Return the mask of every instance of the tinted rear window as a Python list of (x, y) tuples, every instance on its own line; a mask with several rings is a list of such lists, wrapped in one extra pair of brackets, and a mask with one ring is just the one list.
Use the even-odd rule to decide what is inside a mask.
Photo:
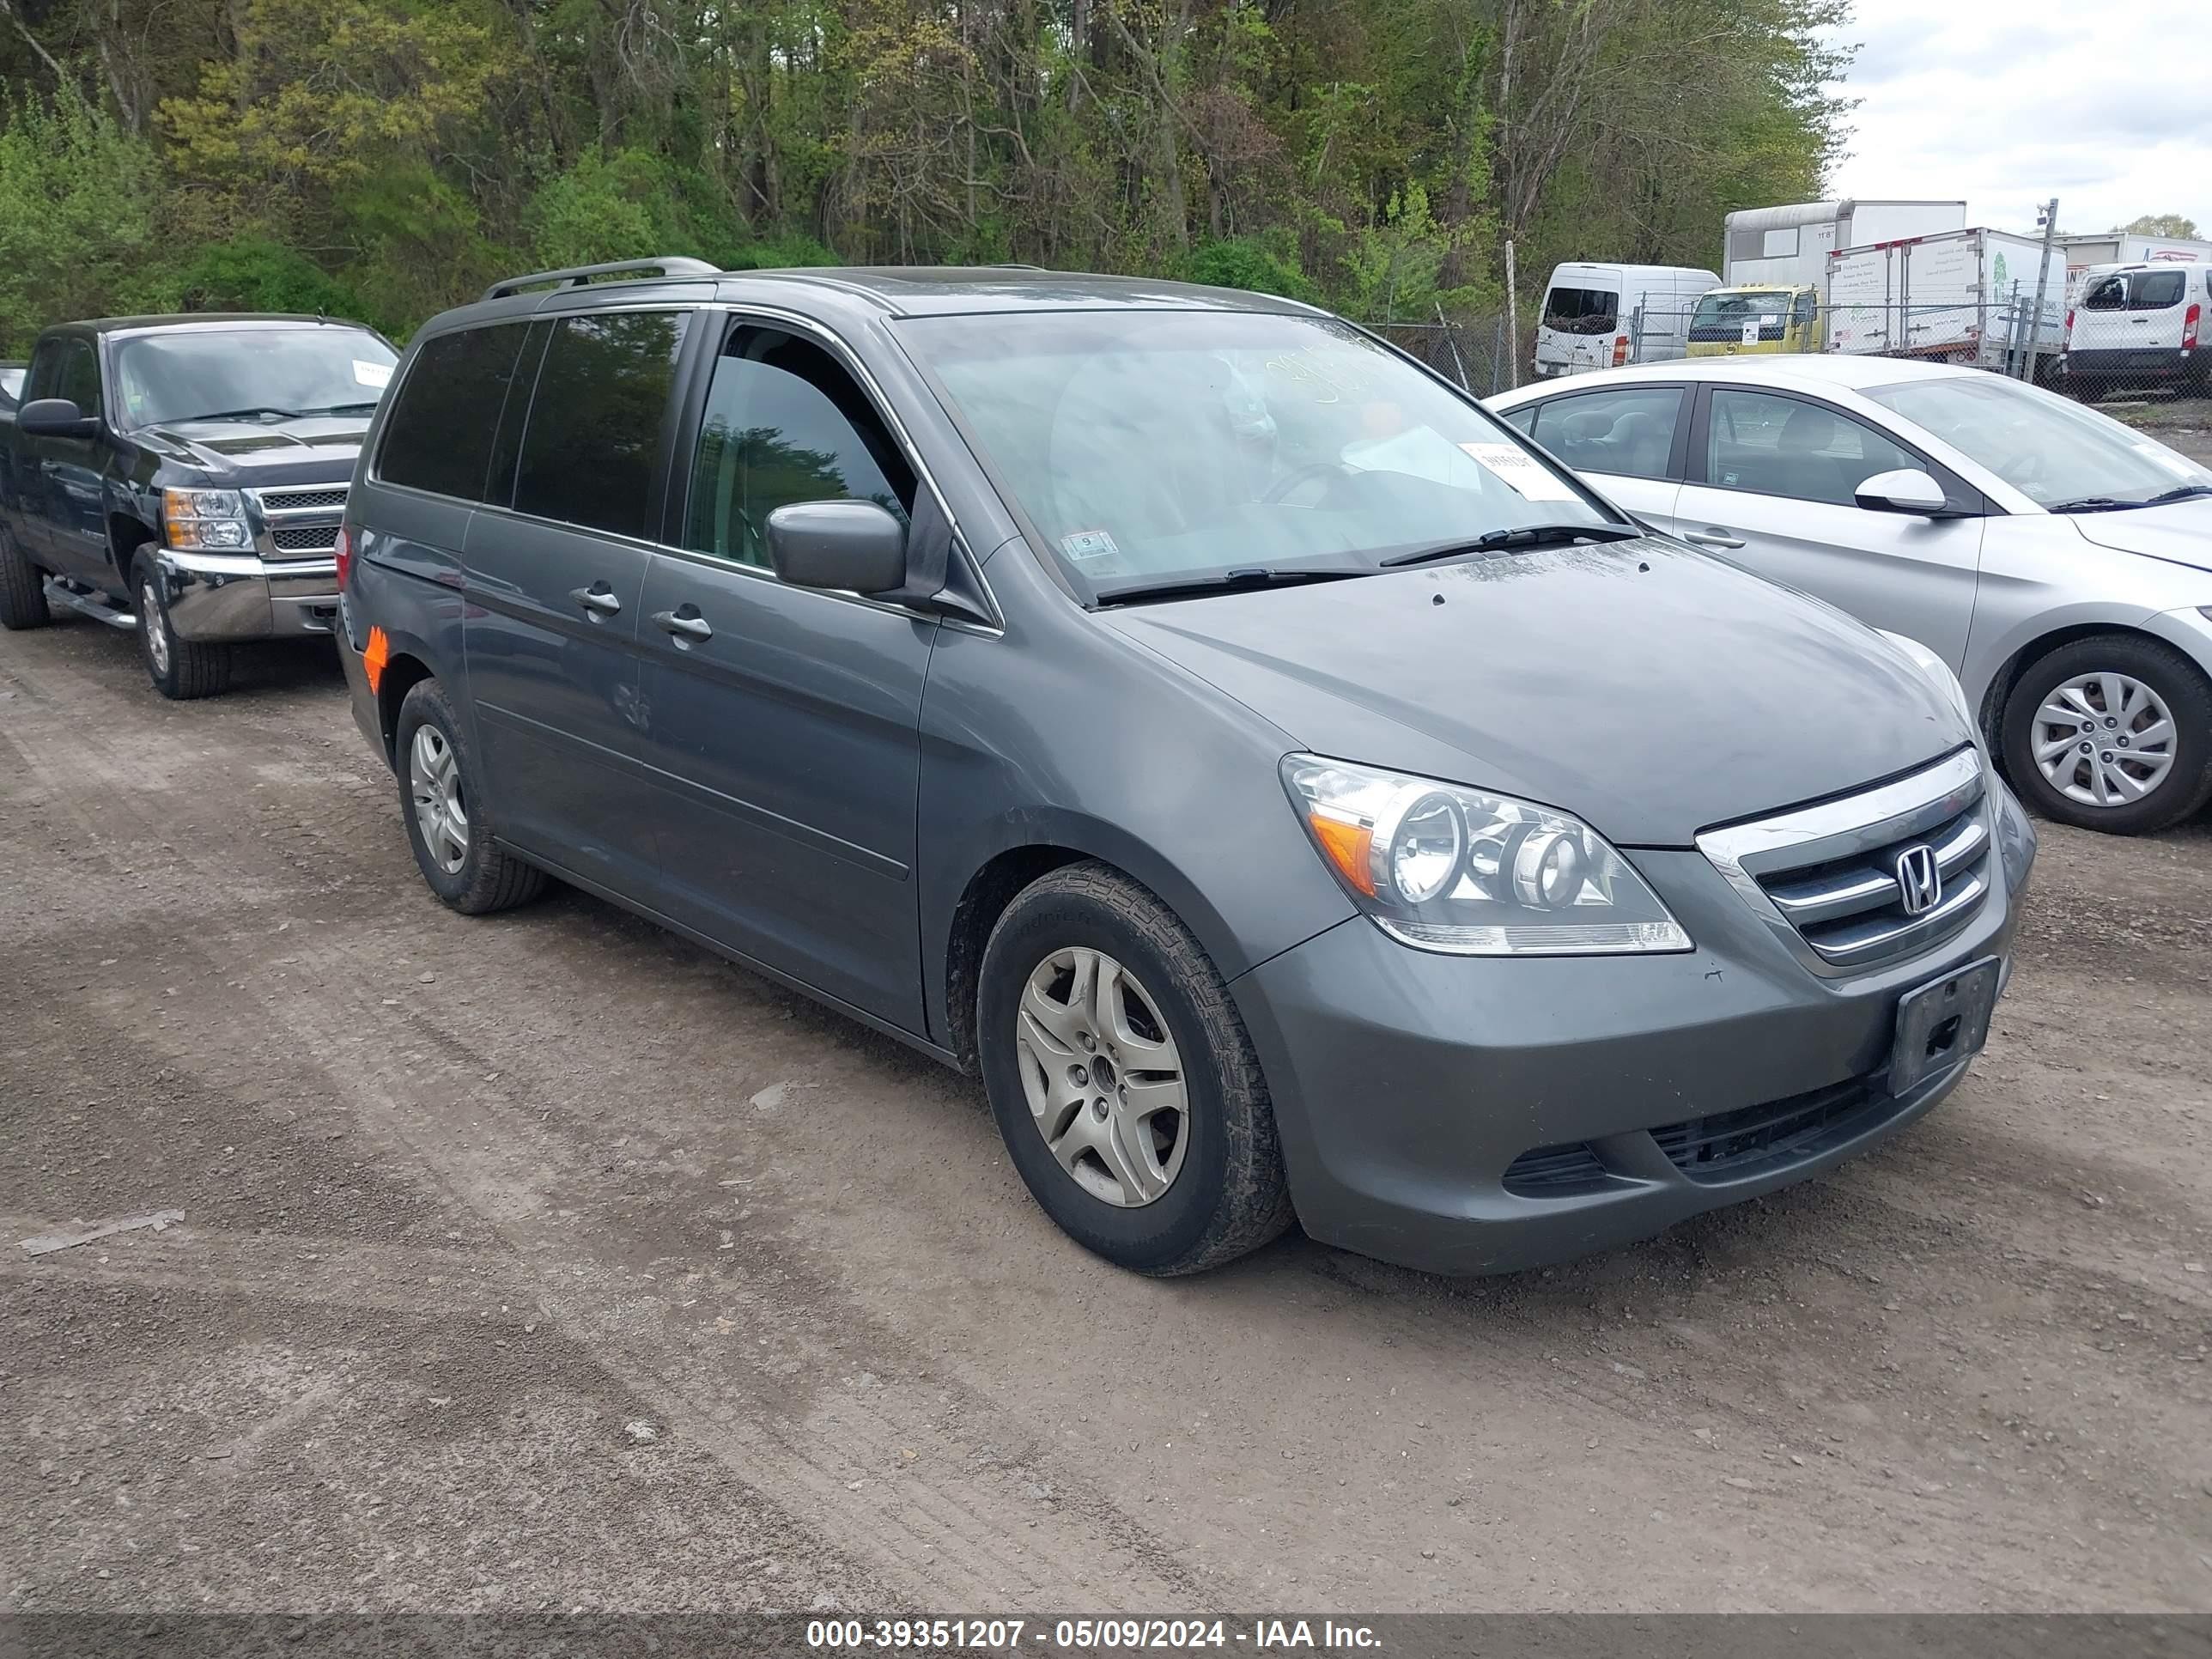
[(2183, 299), (2185, 283), (2185, 272), (2178, 270), (2136, 273), (2130, 281), (2130, 309), (2163, 309), (2177, 304)]
[(495, 436), (526, 329), (520, 322), (468, 330), (438, 337), (424, 344), (398, 389), (379, 456), (378, 475), (381, 480), (471, 501), (482, 500)]
[(517, 511), (631, 537), (647, 538), (658, 532), (648, 521), (684, 317), (678, 313), (629, 311), (563, 318), (556, 325), (540, 369), (520, 458), (514, 504)]
[(1590, 289), (1553, 287), (1547, 295), (1542, 319), (1543, 325), (1556, 331), (1589, 333), (1605, 332), (1614, 327), (1618, 313), (1618, 295), (1613, 291)]

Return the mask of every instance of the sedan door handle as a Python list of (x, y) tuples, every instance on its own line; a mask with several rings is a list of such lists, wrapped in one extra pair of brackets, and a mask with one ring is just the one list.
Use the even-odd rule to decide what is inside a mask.
[(612, 616), (619, 613), (622, 609), (621, 602), (605, 581), (599, 581), (587, 587), (580, 587), (570, 591), (570, 598), (580, 605), (601, 616)]
[(1702, 532), (1692, 531), (1683, 532), (1683, 539), (1701, 546), (1731, 550), (1742, 548), (1746, 544), (1743, 538), (1734, 536), (1714, 526)]
[(695, 641), (703, 641), (711, 638), (714, 631), (709, 623), (691, 606), (687, 605), (682, 611), (665, 611), (653, 614), (652, 620), (672, 635)]

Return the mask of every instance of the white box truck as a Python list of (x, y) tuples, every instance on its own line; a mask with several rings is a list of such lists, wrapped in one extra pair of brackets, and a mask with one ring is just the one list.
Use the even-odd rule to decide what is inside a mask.
[(1967, 221), (1965, 200), (1893, 199), (1846, 199), (1739, 210), (1726, 216), (1723, 274), (1726, 287), (1751, 284), (1817, 285), (1826, 280), (1828, 256), (1832, 251), (1965, 228)]
[(1827, 257), (1827, 346), (1836, 351), (1922, 356), (2003, 370), (2015, 350), (2026, 350), (2036, 337), (2044, 353), (2056, 354), (2064, 343), (2065, 278), (2063, 251), (2051, 249), (2039, 331), (2030, 328), (2044, 248), (2039, 239), (1978, 228), (1835, 251)]
[(2094, 266), (2143, 264), (2212, 266), (2212, 241), (2158, 236), (2117, 230), (2100, 234), (2064, 234), (2057, 239), (2065, 251), (2069, 298), (2079, 293), (2085, 275)]

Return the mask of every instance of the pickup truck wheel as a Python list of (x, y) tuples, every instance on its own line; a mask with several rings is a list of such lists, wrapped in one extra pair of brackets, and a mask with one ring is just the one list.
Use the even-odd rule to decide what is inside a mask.
[(411, 848), (425, 881), (447, 906), (463, 915), (487, 914), (523, 903), (543, 892), (545, 873), (498, 847), (490, 832), (474, 755), (440, 683), (428, 678), (411, 686), (402, 703), (397, 724), (394, 750), (404, 819)]
[(2212, 795), (2212, 684), (2187, 658), (2165, 643), (2135, 635), (2107, 634), (2074, 641), (2048, 653), (2023, 671), (2007, 700), (2002, 732), (2005, 768), (2022, 800), (2043, 816), (2088, 830), (2135, 836), (2164, 830), (2197, 811)]
[(989, 935), (978, 977), (976, 1047), (988, 1098), (1012, 1162), (1041, 1207), (1076, 1241), (1119, 1266), (1157, 1277), (1195, 1273), (1232, 1261), (1274, 1238), (1294, 1219), (1268, 1091), (1249, 1037), (1219, 974), (1192, 933), (1150, 892), (1106, 865), (1086, 861), (1052, 871), (1016, 896)]
[(162, 583), (151, 557), (143, 550), (133, 562), (131, 582), (142, 659), (155, 689), (171, 700), (191, 700), (220, 694), (228, 688), (234, 659), (230, 646), (187, 641), (177, 636), (167, 610)]
[(0, 627), (15, 632), (46, 626), (52, 619), (43, 585), (42, 574), (31, 562), (8, 530), (0, 526)]

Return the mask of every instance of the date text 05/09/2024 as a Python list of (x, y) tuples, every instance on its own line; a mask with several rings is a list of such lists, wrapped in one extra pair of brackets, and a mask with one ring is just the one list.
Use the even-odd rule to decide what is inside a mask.
[(891, 1650), (1015, 1653), (1033, 1648), (1091, 1652), (1214, 1649), (1261, 1654), (1293, 1651), (1325, 1653), (1375, 1651), (1381, 1645), (1371, 1626), (1327, 1619), (1265, 1618), (1242, 1624), (1222, 1619), (1132, 1617), (1036, 1619), (932, 1617), (903, 1619), (842, 1618), (810, 1620), (805, 1630), (808, 1648), (832, 1651)]

